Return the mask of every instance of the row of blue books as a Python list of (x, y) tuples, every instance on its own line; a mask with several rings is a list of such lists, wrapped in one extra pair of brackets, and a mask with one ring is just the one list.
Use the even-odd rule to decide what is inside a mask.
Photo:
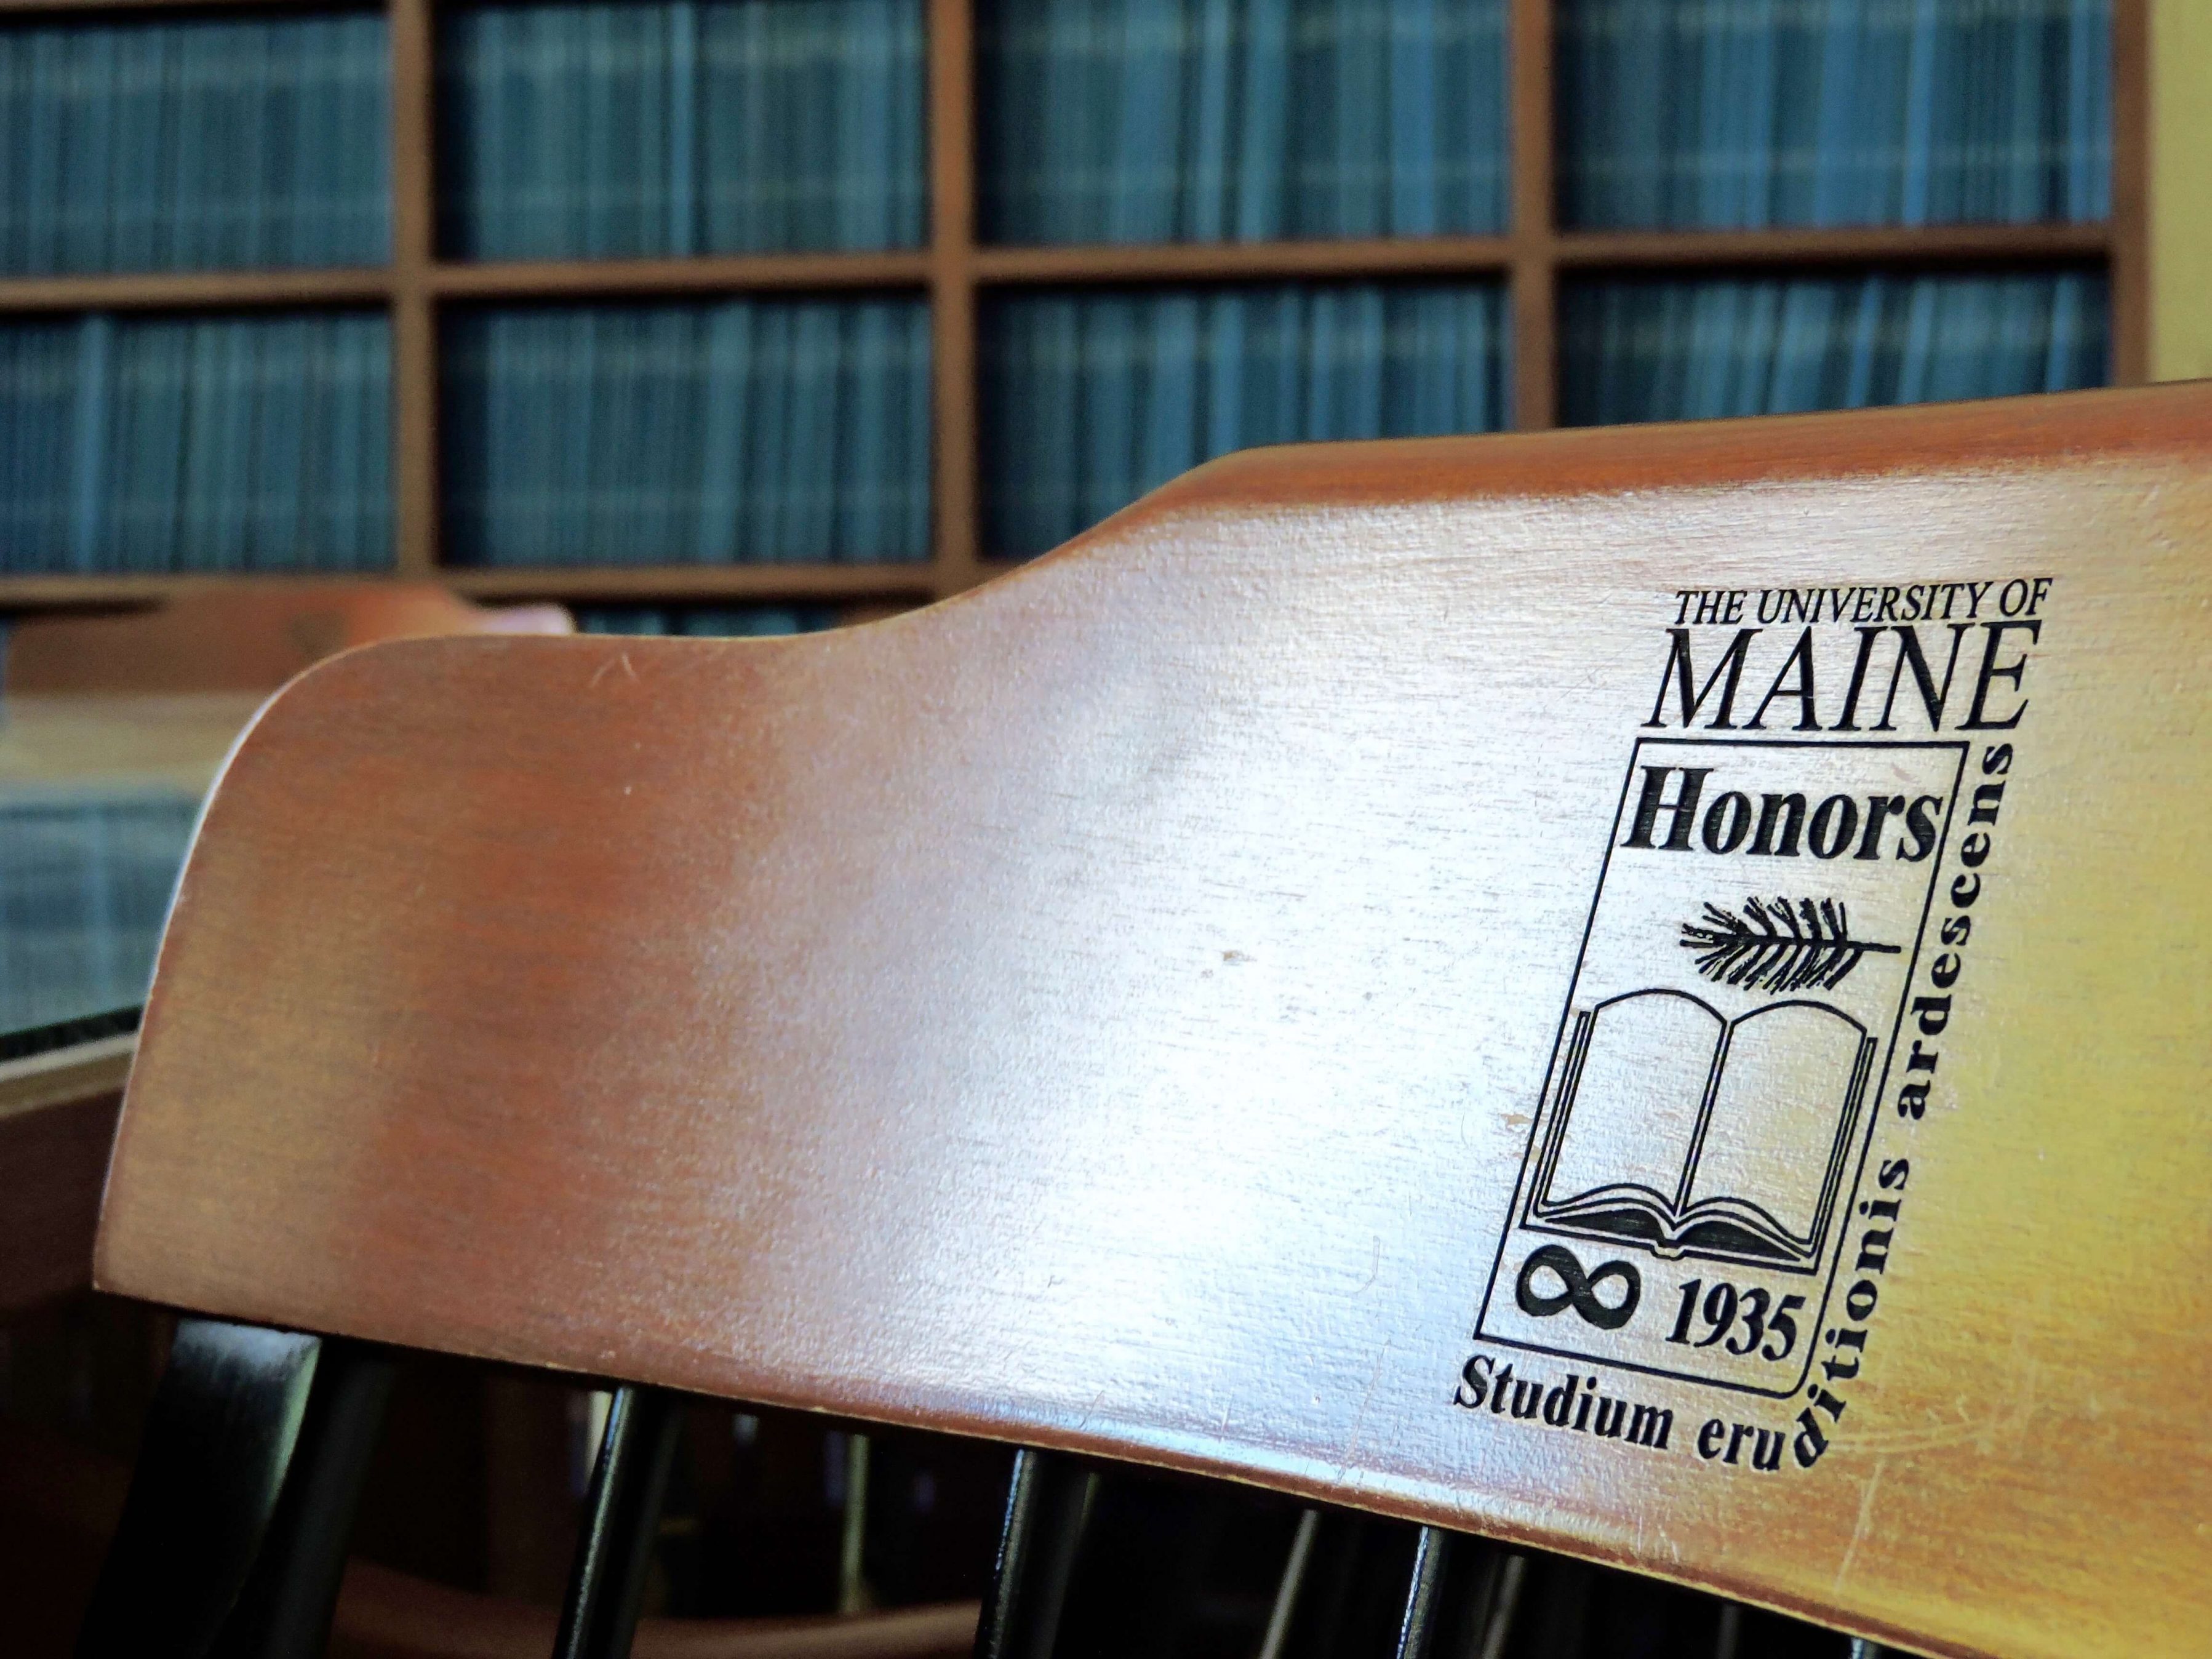
[(1504, 228), (1509, 202), (1504, 0), (978, 0), (979, 221), (986, 239), (1012, 243), (1102, 243), (1486, 233)]
[(48, 24), (0, 29), (0, 274), (124, 270), (382, 264), (390, 255), (388, 29), (380, 15), (325, 17)]
[(1585, 227), (1729, 227), (2101, 220), (2111, 211), (2112, 0), (1565, 0), (1559, 8), (1559, 191), (1562, 222)]
[(1485, 432), (1507, 424), (1510, 348), (1504, 292), (1494, 283), (1389, 287), (1369, 283), (1009, 296), (987, 312), (981, 337), (985, 525), (988, 553), (1024, 557), (1045, 550), (1200, 461), (1239, 447), (1297, 441)]
[[(929, 347), (921, 301), (736, 301), (696, 304), (463, 312), (448, 324), (444, 413), (447, 558), (458, 564), (536, 566), (922, 560), (929, 550)], [(388, 337), (382, 317), (320, 313), (257, 318), (88, 318), (0, 325), (0, 572), (386, 569), (392, 561)], [(1510, 354), (1503, 291), (1488, 283), (1254, 287), (1006, 296), (985, 309), (980, 343), (986, 550), (1015, 557), (1044, 550), (1206, 458), (1258, 443), (1486, 431), (1506, 424)], [(2109, 289), (2101, 272), (1592, 280), (1569, 284), (1561, 301), (1562, 418), (1578, 424), (1701, 417), (2071, 389), (2109, 378)]]
[[(1493, 232), (1509, 220), (1505, 0), (977, 0), (978, 219), (985, 240), (1017, 243), (1150, 242)], [(2100, 220), (2111, 208), (2112, 0), (1559, 0), (1559, 211), (1577, 227), (1683, 227)], [(456, 258), (592, 258), (915, 246), (927, 235), (924, 0), (544, 0), (453, 9), (439, 33), (441, 239)], [(390, 248), (388, 28), (378, 15), (42, 23), (0, 28), (0, 273), (381, 264)]]
[(143, 1001), (170, 896), (198, 812), (198, 796), (167, 791), (46, 791), (29, 795), (18, 789), (0, 800), (0, 1033), (15, 1032), (137, 1005)]
[(457, 563), (488, 565), (668, 564), (829, 561), (861, 562), (926, 559), (929, 546), (930, 364), (928, 312), (922, 300), (734, 300), (702, 303), (496, 309), (460, 313), (448, 325), (444, 398), (447, 556)]
[(593, 605), (572, 607), (579, 632), (604, 635), (704, 637), (758, 637), (790, 635), (835, 627), (841, 618), (835, 606), (782, 605)]
[(384, 316), (317, 313), (266, 317), (88, 317), (0, 324), (0, 574), (383, 568), (392, 562), (390, 350)]
[(449, 254), (477, 258), (665, 256), (776, 251), (882, 249), (920, 245), (927, 233), (922, 0), (617, 0), (617, 3), (487, 5), (448, 13), (440, 33), (441, 234)]
[(2069, 390), (2106, 384), (2110, 373), (2108, 283), (2101, 273), (2066, 272), (1981, 276), (1884, 276), (1596, 282), (1569, 288), (1561, 302), (1561, 416), (1570, 425), (1744, 416)]

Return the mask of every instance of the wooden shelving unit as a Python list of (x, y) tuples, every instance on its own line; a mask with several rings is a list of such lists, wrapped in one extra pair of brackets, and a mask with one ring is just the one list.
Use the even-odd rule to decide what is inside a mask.
[[(441, 260), (435, 251), (433, 0), (386, 0), (392, 50), (393, 261), (381, 269), (0, 278), (0, 314), (103, 309), (200, 309), (356, 305), (387, 307), (392, 319), (398, 576), (441, 580), (471, 596), (584, 600), (916, 602), (957, 593), (996, 571), (980, 544), (976, 317), (984, 290), (1018, 286), (1439, 276), (1500, 277), (1509, 287), (1514, 328), (1516, 426), (1526, 431), (1555, 424), (1559, 399), (1556, 316), (1562, 276), (1613, 271), (2099, 264), (2110, 273), (2116, 380), (2138, 383), (2147, 372), (2148, 312), (2146, 206), (2148, 28), (2145, 0), (2115, 0), (2113, 216), (2106, 223), (1626, 233), (1560, 230), (1553, 215), (1553, 0), (1509, 0), (1512, 230), (1505, 235), (1408, 240), (1048, 247), (979, 246), (975, 229), (974, 33), (971, 0), (927, 0), (931, 240), (926, 248), (887, 252), (476, 264)], [(932, 307), (934, 431), (932, 557), (905, 564), (505, 569), (448, 568), (439, 561), (438, 319), (447, 303), (775, 290), (901, 290), (927, 294)], [(0, 608), (132, 602), (238, 576), (0, 577)], [(177, 11), (196, 0), (0, 0), (0, 18)], [(328, 0), (241, 0), (271, 10), (328, 9)]]

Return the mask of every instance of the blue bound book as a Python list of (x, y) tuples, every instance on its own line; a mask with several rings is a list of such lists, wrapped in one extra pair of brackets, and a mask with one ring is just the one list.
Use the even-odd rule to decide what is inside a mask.
[(58, 266), (65, 271), (114, 269), (110, 234), (114, 206), (115, 140), (122, 88), (115, 32), (103, 29), (69, 32), (63, 83), (58, 89), (64, 155), (60, 198), (55, 206), (58, 227)]
[(504, 566), (915, 559), (927, 556), (928, 315), (918, 299), (793, 300), (744, 298), (702, 303), (490, 309), (458, 313), (447, 322), (444, 419), (448, 544), (455, 563)]
[(1006, 295), (985, 309), (980, 340), (986, 550), (999, 556), (1026, 556), (1045, 550), (1199, 462), (1241, 446), (1310, 439), (1422, 435), (1495, 429), (1504, 424), (1508, 360), (1504, 295), (1494, 283), (1395, 284), (1341, 283)]
[(733, 562), (741, 556), (741, 512), (746, 498), (744, 469), (752, 386), (751, 343), (754, 308), (747, 304), (720, 307), (708, 318), (702, 402), (701, 474), (695, 552), (702, 563)]
[(479, 258), (604, 258), (919, 246), (925, 235), (922, 0), (561, 0), (454, 9), (441, 18), (441, 240), (453, 255)]
[(1562, 420), (1575, 425), (1759, 414), (2069, 390), (2104, 383), (2110, 374), (2106, 281), (2101, 274), (2060, 270), (1990, 276), (1936, 275), (1604, 280), (1569, 285), (1561, 302)]
[(33, 793), (17, 789), (0, 809), (0, 1030), (17, 1031), (138, 1004), (143, 1000), (168, 902), (199, 808), (198, 795), (155, 790), (85, 791), (58, 787)]
[(266, 267), (380, 262), (388, 250), (388, 76), (380, 16), (252, 20), (216, 16), (169, 22), (135, 17), (0, 27), (0, 270), (20, 274)]
[(986, 240), (1021, 243), (1079, 243), (1478, 233), (1503, 229), (1506, 217), (1504, 0), (980, 0), (975, 21), (980, 67), (978, 220)]
[(1563, 223), (1591, 228), (2097, 221), (2110, 213), (2112, 0), (1558, 0), (1559, 197)]
[[(95, 314), (68, 322), (0, 325), (0, 569), (90, 573), (389, 568), (390, 559), (388, 326), (381, 315), (313, 314), (188, 319)], [(321, 366), (334, 356), (347, 367), (340, 385)]]
[(96, 570), (104, 538), (106, 511), (112, 483), (109, 452), (111, 397), (116, 378), (113, 318), (102, 313), (84, 317), (77, 326), (78, 344), (71, 436), (70, 510), (70, 568), (88, 574)]
[(594, 635), (678, 635), (694, 637), (755, 637), (790, 635), (836, 626), (838, 619), (833, 608), (812, 605), (756, 605), (738, 606), (578, 606), (573, 611), (579, 631)]

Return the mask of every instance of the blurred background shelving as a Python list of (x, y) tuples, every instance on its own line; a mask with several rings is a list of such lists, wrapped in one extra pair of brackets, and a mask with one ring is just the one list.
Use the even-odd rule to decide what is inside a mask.
[(0, 41), (0, 611), (145, 601), (244, 574), (387, 573), (480, 597), (559, 599), (594, 613), (655, 605), (830, 615), (942, 598), (1048, 547), (1200, 459), (1251, 442), (1517, 428), (2039, 390), (2142, 379), (2148, 352), (2142, 0), (390, 0), (380, 9), (271, 0), (226, 6), (4, 0)]

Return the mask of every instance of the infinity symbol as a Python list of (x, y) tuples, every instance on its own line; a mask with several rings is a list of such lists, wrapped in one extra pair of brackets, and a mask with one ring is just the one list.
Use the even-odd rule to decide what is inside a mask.
[[(1583, 1321), (1603, 1330), (1618, 1329), (1627, 1323), (1638, 1306), (1641, 1291), (1640, 1276), (1635, 1267), (1624, 1260), (1605, 1262), (1593, 1273), (1586, 1273), (1579, 1260), (1564, 1246), (1549, 1243), (1534, 1251), (1526, 1260), (1517, 1277), (1515, 1291), (1516, 1304), (1522, 1311), (1538, 1319), (1554, 1316), (1571, 1306)], [(1616, 1276), (1625, 1283), (1625, 1295), (1618, 1306), (1608, 1306), (1596, 1296), (1596, 1285)], [(1565, 1286), (1557, 1296), (1540, 1295), (1533, 1286), (1536, 1273), (1548, 1268)]]

